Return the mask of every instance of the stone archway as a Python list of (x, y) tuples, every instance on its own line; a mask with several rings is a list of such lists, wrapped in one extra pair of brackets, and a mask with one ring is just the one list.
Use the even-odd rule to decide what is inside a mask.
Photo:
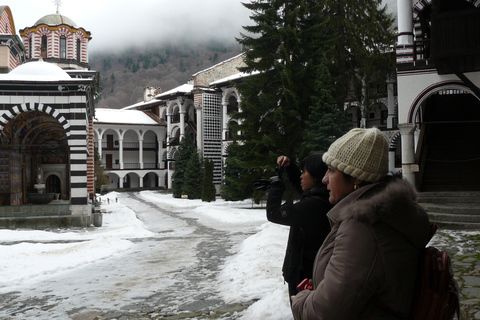
[(421, 128), (418, 144), (421, 148), (417, 151), (419, 170), (418, 182), (420, 191), (480, 191), (478, 184), (480, 177), (478, 170), (480, 166), (480, 148), (477, 147), (480, 140), (480, 100), (472, 94), (463, 90), (454, 90), (445, 88), (429, 94), (416, 109), (415, 113), (412, 119)]
[[(46, 180), (50, 172), (49, 166), (63, 166), (67, 172), (70, 154), (67, 134), (63, 126), (53, 115), (37, 110), (32, 110), (15, 115), (3, 126), (0, 139), (1, 143), (1, 153), (9, 155), (8, 171), (1, 168), (3, 180), (11, 181), (10, 188), (4, 192), (3, 198), (9, 198), (8, 204), (13, 205), (27, 204), (27, 193), (46, 193)], [(60, 181), (60, 186), (69, 186), (68, 172), (63, 175), (65, 181)], [(68, 198), (69, 194), (65, 190), (62, 194), (63, 198)]]

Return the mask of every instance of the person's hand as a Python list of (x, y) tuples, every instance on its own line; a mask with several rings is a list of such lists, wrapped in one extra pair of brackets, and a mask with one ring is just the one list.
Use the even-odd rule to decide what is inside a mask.
[(284, 155), (277, 157), (277, 165), (281, 166), (282, 167), (288, 167), (290, 164), (290, 158)]

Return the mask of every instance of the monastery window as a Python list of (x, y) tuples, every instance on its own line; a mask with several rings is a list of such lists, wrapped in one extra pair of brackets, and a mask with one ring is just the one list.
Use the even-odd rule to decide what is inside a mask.
[(77, 62), (80, 62), (81, 60), (81, 43), (80, 39), (77, 39), (76, 44), (76, 54)]
[(176, 107), (173, 112), (171, 119), (171, 123), (176, 123), (180, 122), (180, 116), (178, 107)]
[(225, 140), (233, 140), (233, 132), (237, 132), (236, 126), (237, 128), (238, 124), (236, 121), (232, 120), (231, 120), (228, 125), (228, 130), (229, 131), (225, 132)]
[(60, 58), (62, 59), (66, 59), (66, 38), (65, 36), (61, 36), (60, 39)]
[(234, 96), (230, 96), (229, 100), (229, 104), (227, 106), (227, 114), (232, 114), (236, 112), (238, 112), (238, 102), (236, 97)]
[(387, 123), (388, 114), (388, 110), (381, 110), (381, 123), (384, 125), (388, 124)]
[(29, 59), (32, 59), (32, 45), (33, 37), (30, 37), (29, 41), (29, 45), (28, 49)]
[(47, 58), (48, 44), (48, 40), (46, 35), (43, 35), (41, 39), (41, 57), (43, 58)]

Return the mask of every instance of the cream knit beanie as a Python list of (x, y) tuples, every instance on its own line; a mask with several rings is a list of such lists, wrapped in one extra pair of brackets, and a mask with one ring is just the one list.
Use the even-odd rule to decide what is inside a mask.
[(388, 143), (386, 138), (378, 128), (363, 129), (357, 128), (351, 130), (331, 144), (328, 150), (323, 156), (323, 160), (326, 164), (335, 168), (346, 174), (363, 181), (372, 182), (376, 182), (382, 179), (388, 173)]

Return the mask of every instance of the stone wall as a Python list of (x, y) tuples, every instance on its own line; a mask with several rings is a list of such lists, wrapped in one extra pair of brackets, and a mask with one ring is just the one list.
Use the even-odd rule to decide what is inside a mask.
[(210, 83), (224, 78), (235, 74), (239, 73), (238, 68), (245, 66), (243, 60), (244, 56), (241, 54), (229, 59), (224, 61), (208, 69), (201, 71), (196, 74), (192, 75), (194, 82), (194, 87), (201, 87), (208, 88)]

